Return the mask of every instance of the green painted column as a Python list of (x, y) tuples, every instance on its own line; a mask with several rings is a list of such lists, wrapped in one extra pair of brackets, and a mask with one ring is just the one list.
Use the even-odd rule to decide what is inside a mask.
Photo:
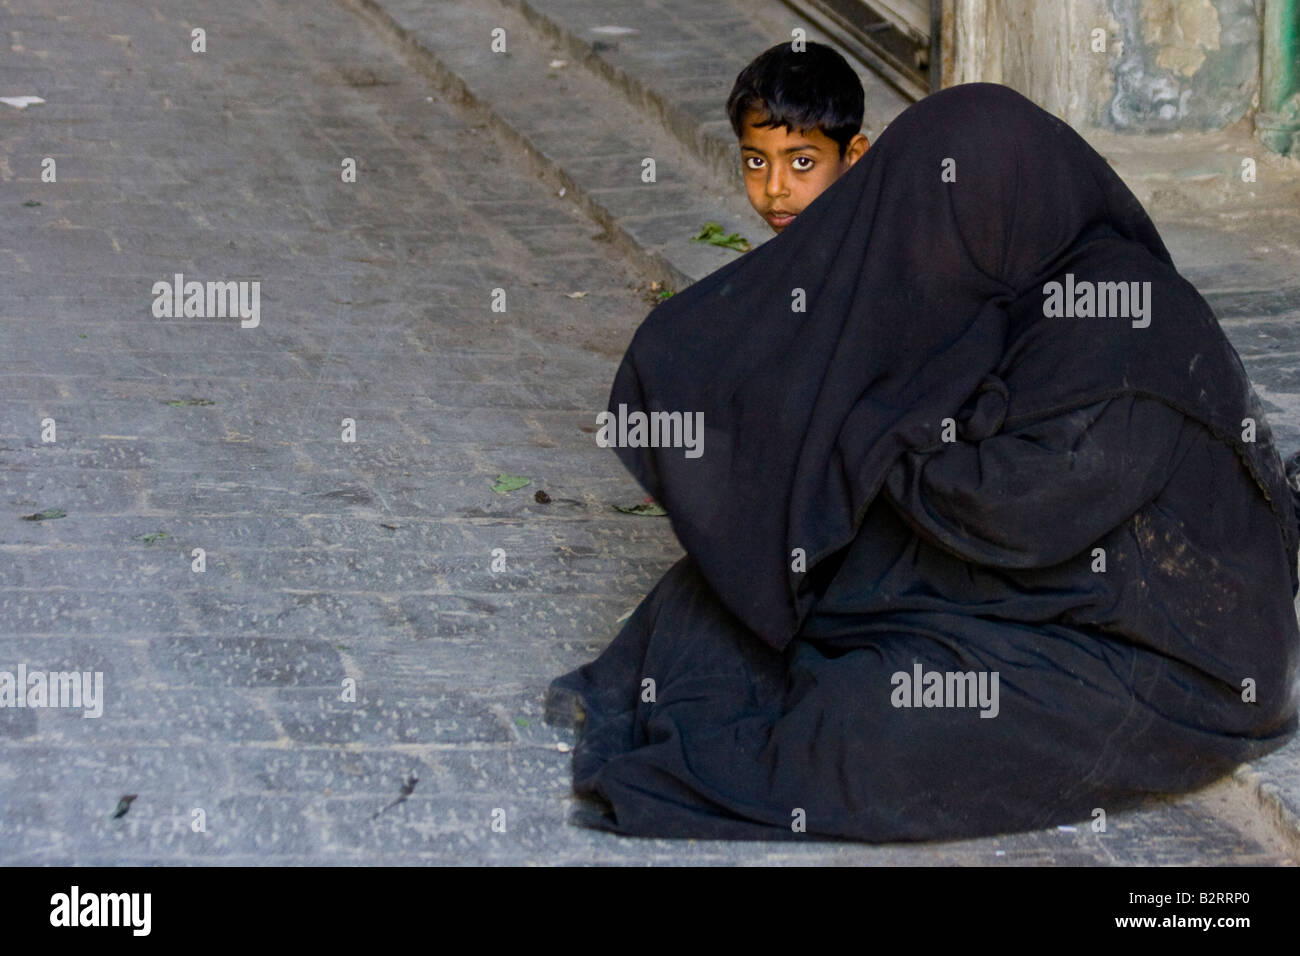
[(1260, 106), (1255, 120), (1256, 136), (1274, 152), (1300, 157), (1300, 0), (1265, 0)]

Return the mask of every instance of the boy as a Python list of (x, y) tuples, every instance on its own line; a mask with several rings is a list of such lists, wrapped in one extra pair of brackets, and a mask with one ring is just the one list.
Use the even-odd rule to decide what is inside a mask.
[(827, 45), (807, 41), (798, 53), (789, 42), (770, 48), (750, 63), (739, 75), (725, 105), (734, 131), (739, 138), (743, 173), (749, 201), (775, 232), (780, 233), (801, 211), (855, 163), (869, 148), (868, 138), (860, 132), (864, 113), (864, 91), (855, 73), (841, 55)]

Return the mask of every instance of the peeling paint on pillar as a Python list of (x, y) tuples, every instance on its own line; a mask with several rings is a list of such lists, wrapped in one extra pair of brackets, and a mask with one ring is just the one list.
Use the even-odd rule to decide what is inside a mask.
[(1123, 51), (1115, 69), (1115, 93), (1110, 104), (1108, 121), (1115, 129), (1139, 131), (1214, 130), (1233, 124), (1257, 104), (1261, 45), (1261, 12), (1255, 0), (1110, 0), (1113, 12), (1122, 29)]

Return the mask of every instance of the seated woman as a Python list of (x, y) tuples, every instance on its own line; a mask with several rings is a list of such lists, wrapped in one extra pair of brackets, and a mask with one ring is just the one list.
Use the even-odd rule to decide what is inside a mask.
[(618, 447), (617, 453), (644, 487), (665, 505), (685, 551), (598, 659), (552, 683), (552, 713), (571, 707), (585, 717), (574, 756), (575, 788), (600, 808), (582, 822), (628, 835), (701, 838), (915, 840), (971, 837), (1089, 820), (1133, 805), (1148, 794), (1190, 791), (1281, 745), (1297, 727), (1297, 521), (1293, 498), (1255, 393), (1209, 306), (1179, 274), (1150, 219), (1105, 161), (1065, 124), (1004, 87), (975, 83), (936, 93), (903, 112), (857, 162), (770, 241), (656, 307), (638, 331), (612, 387), (611, 411), (704, 413), (703, 455), (666, 447)]

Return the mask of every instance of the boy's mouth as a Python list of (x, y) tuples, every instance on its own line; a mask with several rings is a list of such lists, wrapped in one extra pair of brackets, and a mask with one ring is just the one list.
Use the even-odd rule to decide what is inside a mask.
[(780, 229), (788, 225), (795, 217), (795, 213), (778, 210), (773, 210), (763, 214), (765, 219), (774, 227)]

